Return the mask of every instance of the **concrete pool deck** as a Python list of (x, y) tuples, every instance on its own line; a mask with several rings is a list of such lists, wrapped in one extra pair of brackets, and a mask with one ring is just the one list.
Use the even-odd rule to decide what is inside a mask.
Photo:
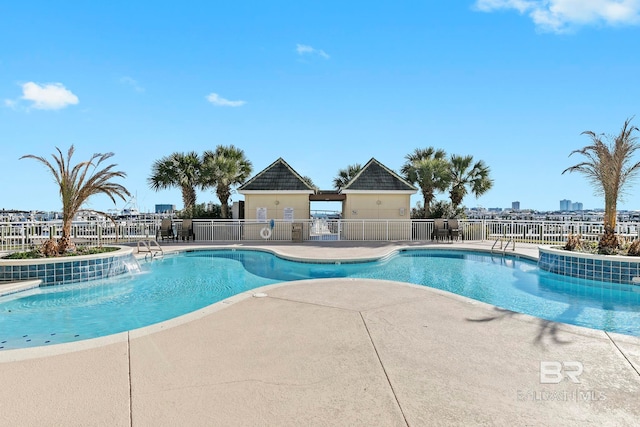
[[(353, 279), (325, 279), (285, 283), (250, 291), (172, 321), (100, 339), (48, 347), (0, 352), (0, 419), (4, 425), (100, 425), (118, 426), (203, 425), (364, 425), (636, 425), (640, 416), (640, 338), (626, 336), (551, 322), (504, 310), (439, 290), (394, 282)], [(399, 243), (348, 242), (208, 245), (199, 243), (162, 245), (167, 251), (199, 247), (259, 247), (297, 258), (377, 258), (401, 247), (423, 245)], [(480, 250), (490, 248), (492, 243), (424, 244)], [(515, 253), (537, 257), (537, 246), (519, 245)], [(541, 379), (541, 363), (546, 364)]]

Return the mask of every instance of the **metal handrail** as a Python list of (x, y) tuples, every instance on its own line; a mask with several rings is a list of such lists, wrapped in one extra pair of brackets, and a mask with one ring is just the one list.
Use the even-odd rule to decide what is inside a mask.
[(515, 241), (513, 238), (509, 238), (507, 242), (503, 248), (503, 239), (507, 236), (499, 236), (494, 242), (491, 248), (491, 253), (494, 253), (494, 250), (497, 243), (500, 242), (500, 248), (498, 248), (502, 251), (503, 255), (506, 254), (506, 251), (510, 243), (512, 244), (512, 250), (515, 251)]
[(164, 256), (163, 250), (159, 244), (156, 239), (150, 238), (138, 240), (137, 245), (137, 249), (138, 253), (142, 252), (140, 244), (142, 244), (145, 252), (149, 252), (145, 256), (145, 260), (150, 254), (151, 258), (158, 256)]
[(497, 243), (500, 242), (500, 249), (502, 249), (502, 236), (499, 236), (494, 242), (491, 248), (491, 253), (495, 252), (494, 251), (494, 249)]
[(505, 254), (507, 249), (509, 245), (509, 243), (512, 243), (512, 250), (515, 251), (515, 240), (512, 238), (510, 238), (505, 245), (503, 250), (503, 254)]

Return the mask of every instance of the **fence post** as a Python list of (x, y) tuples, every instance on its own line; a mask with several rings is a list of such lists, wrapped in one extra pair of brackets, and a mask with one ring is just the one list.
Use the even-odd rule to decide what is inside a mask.
[(484, 241), (486, 240), (486, 221), (483, 217), (481, 224), (482, 225), (481, 230), (481, 240)]

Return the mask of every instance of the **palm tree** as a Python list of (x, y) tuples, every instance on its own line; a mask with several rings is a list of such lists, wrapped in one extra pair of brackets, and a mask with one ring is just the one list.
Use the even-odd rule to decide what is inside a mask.
[(608, 142), (603, 141), (603, 135), (598, 135), (591, 131), (581, 132), (590, 138), (592, 143), (580, 149), (572, 151), (569, 156), (577, 153), (585, 156), (586, 160), (564, 170), (562, 174), (566, 172), (579, 172), (585, 175), (594, 187), (597, 195), (604, 195), (605, 203), (604, 226), (604, 233), (599, 242), (599, 251), (605, 253), (610, 253), (619, 247), (619, 243), (615, 231), (617, 212), (617, 202), (623, 193), (625, 187), (634, 177), (640, 168), (640, 162), (632, 163), (632, 158), (634, 154), (640, 147), (637, 136), (633, 134), (640, 129), (630, 124), (633, 117), (627, 119), (618, 135), (604, 137)]
[(196, 189), (200, 184), (201, 165), (202, 163), (198, 154), (192, 151), (188, 153), (173, 153), (154, 162), (151, 175), (148, 179), (150, 188), (157, 191), (174, 187), (178, 187), (181, 189), (184, 208), (192, 211), (196, 204)]
[(362, 169), (362, 165), (358, 163), (347, 166), (349, 167), (339, 170), (337, 176), (334, 178), (333, 183), (335, 189), (339, 190), (345, 187)]
[(75, 246), (71, 240), (72, 221), (83, 205), (92, 196), (98, 194), (105, 194), (116, 204), (115, 195), (125, 200), (131, 196), (128, 190), (120, 184), (110, 182), (114, 178), (125, 178), (127, 173), (112, 170), (117, 164), (111, 164), (99, 170), (103, 162), (112, 157), (115, 153), (95, 154), (88, 160), (72, 166), (71, 161), (74, 151), (74, 145), (70, 146), (65, 159), (61, 150), (57, 147), (58, 156), (54, 152), (52, 156), (55, 162), (51, 163), (43, 157), (34, 155), (24, 155), (20, 159), (29, 158), (37, 160), (50, 170), (59, 188), (62, 204), (62, 217), (63, 223), (62, 234), (56, 245), (48, 245), (54, 251), (60, 254), (73, 250)]
[(423, 197), (425, 214), (429, 213), (436, 191), (445, 191), (448, 187), (450, 179), (449, 169), (449, 165), (446, 159), (446, 152), (441, 149), (436, 150), (432, 146), (425, 149), (415, 149), (414, 152), (405, 156), (406, 161), (401, 169), (401, 173), (407, 181), (419, 186)]
[(319, 189), (317, 185), (316, 186), (312, 179), (312, 178), (308, 176), (303, 176), (302, 179), (304, 182), (314, 189), (317, 190)]
[(473, 163), (473, 157), (470, 155), (464, 156), (452, 155), (449, 162), (451, 179), (450, 186), (450, 198), (455, 212), (458, 208), (469, 191), (477, 198), (492, 188), (493, 182), (489, 177), (490, 169), (486, 166), (482, 160)]
[(244, 151), (232, 145), (228, 146), (218, 145), (214, 151), (205, 151), (203, 155), (202, 184), (203, 188), (211, 187), (215, 187), (216, 194), (221, 204), (221, 218), (228, 218), (228, 214), (229, 210), (228, 201), (231, 195), (232, 187), (244, 183), (252, 171), (252, 164), (245, 156)]

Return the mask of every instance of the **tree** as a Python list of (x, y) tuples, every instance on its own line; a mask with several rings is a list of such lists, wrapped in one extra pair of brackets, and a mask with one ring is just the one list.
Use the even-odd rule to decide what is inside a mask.
[(465, 211), (461, 208), (454, 208), (453, 204), (447, 201), (443, 200), (438, 200), (433, 203), (431, 210), (427, 218), (433, 219), (438, 218), (456, 218), (461, 216)]
[(221, 210), (222, 218), (229, 218), (229, 210), (228, 201), (231, 195), (232, 187), (244, 183), (252, 171), (252, 164), (245, 156), (244, 151), (232, 145), (228, 146), (218, 145), (214, 151), (207, 151), (203, 154), (202, 183), (203, 188), (214, 188), (217, 196), (221, 204)]
[(449, 162), (450, 172), (450, 199), (454, 210), (457, 210), (465, 196), (470, 192), (477, 198), (491, 189), (494, 181), (489, 178), (490, 168), (486, 166), (482, 160), (473, 163), (473, 157), (470, 155), (464, 156), (452, 155)]
[(436, 150), (432, 146), (425, 149), (415, 149), (414, 152), (405, 156), (406, 161), (401, 169), (401, 173), (407, 181), (419, 186), (423, 199), (425, 214), (428, 215), (436, 192), (445, 191), (448, 187), (450, 179), (449, 166), (445, 151), (441, 149)]
[(333, 181), (333, 185), (336, 190), (339, 190), (345, 187), (362, 169), (362, 164), (357, 163), (350, 165), (344, 169), (340, 169), (337, 174)]
[(176, 214), (176, 218), (185, 219), (192, 219), (196, 218), (205, 219), (221, 219), (221, 205), (210, 202), (208, 203), (200, 203), (195, 205), (193, 209), (177, 211)]
[(411, 219), (424, 219), (447, 218), (456, 218), (463, 214), (463, 209), (459, 208), (455, 210), (450, 202), (439, 200), (432, 203), (430, 211), (426, 212), (420, 201), (417, 202), (415, 207), (412, 208), (411, 213)]
[(617, 202), (622, 195), (626, 185), (632, 181), (640, 168), (640, 162), (633, 163), (632, 157), (640, 147), (638, 143), (638, 137), (633, 134), (640, 129), (630, 124), (633, 117), (627, 119), (618, 135), (610, 136), (599, 135), (591, 131), (585, 131), (580, 134), (588, 136), (591, 140), (591, 144), (577, 150), (572, 151), (569, 156), (577, 153), (585, 156), (586, 160), (564, 170), (562, 174), (566, 172), (578, 172), (584, 174), (594, 187), (597, 195), (603, 195), (605, 202), (604, 225), (604, 233), (599, 242), (599, 252), (604, 253), (612, 253), (620, 246), (615, 231), (617, 215)]
[(120, 184), (112, 182), (112, 178), (126, 178), (126, 172), (112, 170), (118, 165), (111, 164), (99, 170), (102, 163), (112, 157), (115, 153), (95, 154), (88, 160), (81, 162), (72, 167), (71, 160), (74, 153), (74, 145), (70, 146), (65, 159), (61, 150), (56, 146), (57, 154), (53, 153), (54, 165), (43, 157), (34, 155), (24, 155), (20, 159), (29, 158), (37, 160), (50, 170), (59, 188), (62, 204), (62, 218), (63, 222), (62, 235), (54, 246), (50, 242), (47, 246), (51, 248), (51, 252), (62, 254), (75, 248), (71, 238), (72, 221), (83, 205), (92, 196), (98, 194), (105, 194), (116, 204), (115, 195), (125, 200), (131, 195), (127, 189)]
[(303, 176), (302, 179), (305, 183), (314, 189), (317, 190), (319, 189), (317, 185), (316, 186), (312, 179), (312, 178), (308, 176)]
[(198, 154), (194, 152), (184, 153), (177, 153), (177, 152), (153, 162), (151, 175), (148, 179), (149, 187), (156, 191), (176, 187), (181, 189), (184, 208), (192, 211), (196, 204), (196, 189), (200, 184), (200, 178), (202, 163)]

